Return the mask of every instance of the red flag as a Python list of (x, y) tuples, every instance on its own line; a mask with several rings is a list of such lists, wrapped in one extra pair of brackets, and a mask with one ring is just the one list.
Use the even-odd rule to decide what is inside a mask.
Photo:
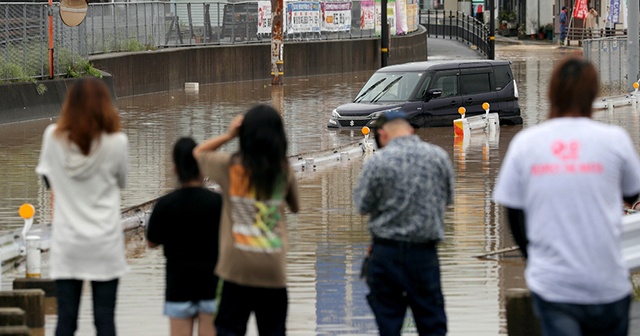
[(574, 9), (573, 16), (575, 18), (582, 19), (586, 18), (588, 12), (587, 1), (588, 0), (576, 0), (576, 4)]

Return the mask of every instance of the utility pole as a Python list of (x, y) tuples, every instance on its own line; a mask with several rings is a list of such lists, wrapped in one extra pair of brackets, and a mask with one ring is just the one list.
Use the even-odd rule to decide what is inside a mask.
[(633, 89), (633, 83), (640, 78), (640, 53), (639, 20), (640, 6), (638, 0), (632, 0), (628, 2), (627, 18), (628, 26), (628, 35), (627, 39), (628, 43), (629, 66), (628, 85), (628, 89)]
[(388, 59), (389, 37), (389, 31), (387, 13), (387, 0), (381, 0), (381, 67), (387, 66)]
[(495, 7), (494, 0), (488, 0), (488, 4), (490, 13), (489, 36), (489, 52), (488, 57), (491, 61), (495, 59), (495, 14), (494, 16)]
[(54, 75), (54, 41), (53, 18), (53, 10), (52, 8), (53, 4), (52, 0), (48, 0), (48, 9), (47, 13), (48, 17), (48, 45), (49, 67), (49, 79), (53, 79)]
[(283, 38), (283, 0), (271, 0), (271, 9), (272, 7), (271, 16), (272, 23), (271, 56), (271, 63), (272, 85), (281, 85), (280, 76), (284, 74), (283, 67), (283, 53), (284, 49)]

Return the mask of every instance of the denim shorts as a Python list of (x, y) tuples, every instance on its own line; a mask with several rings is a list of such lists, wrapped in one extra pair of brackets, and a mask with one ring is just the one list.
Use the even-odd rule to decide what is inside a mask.
[(194, 317), (201, 313), (208, 314), (215, 314), (217, 309), (217, 301), (213, 299), (211, 300), (190, 301), (184, 302), (172, 302), (166, 301), (164, 307), (164, 315), (165, 315), (171, 318), (189, 318)]

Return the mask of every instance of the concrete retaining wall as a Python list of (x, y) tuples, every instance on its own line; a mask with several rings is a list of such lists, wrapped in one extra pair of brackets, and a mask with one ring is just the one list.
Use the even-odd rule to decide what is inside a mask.
[[(251, 45), (214, 46), (165, 49), (154, 51), (127, 53), (113, 53), (91, 57), (91, 61), (96, 68), (106, 72), (104, 80), (117, 97), (122, 97), (166, 91), (183, 89), (185, 82), (197, 82), (202, 84), (271, 79), (270, 44)], [(284, 83), (287, 77), (303, 77), (335, 73), (345, 73), (378, 69), (380, 65), (380, 39), (359, 39), (357, 40), (286, 42), (284, 49)], [(67, 88), (75, 79), (57, 79), (50, 81), (39, 81), (48, 88), (43, 95), (37, 93), (35, 84), (31, 83), (0, 84), (0, 123), (10, 123), (58, 116)], [(426, 30), (420, 26), (418, 31), (409, 35), (393, 37), (391, 41), (388, 61), (389, 65), (415, 61), (427, 61), (427, 41)]]
[[(183, 89), (185, 82), (197, 82), (202, 84), (271, 79), (270, 44), (249, 45), (215, 46), (168, 49), (144, 52), (108, 54), (91, 57), (91, 61), (94, 66), (113, 75), (117, 96), (122, 97), (157, 92)], [(351, 72), (378, 69), (380, 65), (380, 39), (361, 39), (359, 40), (291, 42), (285, 43), (284, 52), (284, 82), (289, 77), (303, 77), (326, 74)], [(420, 26), (420, 30), (412, 34), (392, 38), (388, 62), (390, 65), (412, 61), (427, 61), (427, 39), (425, 29)]]
[[(36, 89), (36, 84), (32, 83), (20, 83), (0, 84), (0, 123), (9, 123), (53, 117), (58, 116), (68, 87), (74, 82), (78, 80), (77, 78), (67, 78), (48, 81), (40, 81), (37, 83), (45, 86), (46, 90), (43, 94), (39, 94)], [(103, 73), (103, 79), (113, 94), (115, 91), (112, 78), (109, 74)]]

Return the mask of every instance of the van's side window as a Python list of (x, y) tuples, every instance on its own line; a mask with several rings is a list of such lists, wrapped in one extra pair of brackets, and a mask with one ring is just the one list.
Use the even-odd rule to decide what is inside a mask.
[(470, 94), (474, 94), (487, 92), (491, 91), (490, 86), (490, 79), (489, 77), (490, 73), (475, 73), (473, 74), (463, 74), (461, 82), (461, 91), (463, 95)]
[(431, 88), (438, 88), (442, 90), (442, 94), (441, 94), (440, 98), (449, 97), (458, 95), (458, 76), (454, 74), (444, 74), (437, 77), (431, 86)]
[(426, 77), (420, 88), (416, 94), (416, 99), (421, 99), (419, 100), (425, 99), (427, 90), (428, 90), (431, 80), (432, 76), (428, 75), (425, 75)]
[(502, 90), (502, 89), (514, 79), (510, 68), (508, 65), (503, 65), (501, 66), (496, 66), (495, 65), (494, 70), (496, 85), (496, 91)]

